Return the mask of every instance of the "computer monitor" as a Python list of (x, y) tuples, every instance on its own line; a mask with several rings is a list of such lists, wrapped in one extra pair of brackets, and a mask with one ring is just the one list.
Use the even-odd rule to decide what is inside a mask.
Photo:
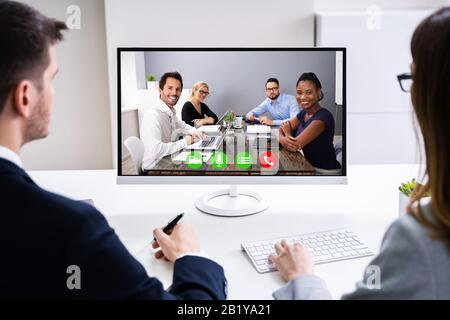
[[(257, 213), (267, 208), (266, 201), (252, 191), (237, 191), (237, 184), (344, 184), (347, 176), (346, 149), (346, 48), (117, 48), (118, 72), (118, 183), (155, 184), (220, 184), (231, 185), (230, 189), (205, 195), (196, 202), (196, 206), (202, 211), (218, 215), (235, 216)], [(182, 78), (183, 88), (178, 92), (164, 90), (162, 100), (158, 81), (166, 72), (178, 72)], [(215, 115), (200, 127), (197, 122), (187, 120), (186, 114), (197, 114), (200, 119), (207, 108)], [(197, 135), (191, 136), (193, 131), (202, 131), (204, 136)], [(240, 199), (245, 200), (243, 206), (234, 204)], [(305, 76), (296, 86), (301, 74)], [(194, 93), (195, 108), (191, 102)], [(191, 88), (200, 82), (199, 87)]]

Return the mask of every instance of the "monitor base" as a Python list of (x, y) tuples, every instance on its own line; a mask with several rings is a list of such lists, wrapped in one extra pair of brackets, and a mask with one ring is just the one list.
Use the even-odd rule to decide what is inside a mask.
[(238, 190), (236, 185), (231, 185), (229, 189), (220, 190), (205, 194), (196, 201), (195, 206), (201, 211), (213, 215), (230, 217), (245, 216), (255, 214), (263, 211), (267, 209), (268, 205), (258, 193), (247, 190)]

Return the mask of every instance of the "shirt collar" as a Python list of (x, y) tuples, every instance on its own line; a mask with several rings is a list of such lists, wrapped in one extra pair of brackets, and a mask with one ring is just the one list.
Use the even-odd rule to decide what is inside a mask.
[(175, 111), (166, 105), (167, 104), (160, 99), (159, 100), (159, 108), (161, 112), (166, 113), (166, 114), (171, 116), (175, 114)]
[(282, 97), (283, 94), (281, 92), (280, 94), (277, 98), (275, 101), (274, 99), (274, 101), (269, 98), (267, 98), (269, 102), (269, 103), (273, 104), (280, 103), (280, 101)]
[(22, 168), (22, 162), (18, 154), (17, 154), (13, 151), (10, 149), (3, 146), (0, 146), (0, 158), (2, 158), (14, 163), (15, 164), (19, 167)]

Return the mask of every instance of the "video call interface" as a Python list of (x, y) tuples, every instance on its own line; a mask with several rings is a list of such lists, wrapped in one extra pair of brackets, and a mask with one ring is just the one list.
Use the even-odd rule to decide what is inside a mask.
[(345, 85), (345, 48), (219, 49), (204, 49), (118, 48), (118, 97), (119, 149), (120, 161), (119, 176), (170, 176), (344, 176), (346, 168), (345, 128), (346, 118)]

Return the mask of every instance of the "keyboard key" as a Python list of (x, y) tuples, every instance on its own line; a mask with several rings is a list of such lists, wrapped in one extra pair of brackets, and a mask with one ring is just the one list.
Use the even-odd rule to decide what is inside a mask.
[(264, 255), (255, 255), (257, 256), (253, 256), (253, 259), (256, 261), (265, 260), (266, 258), (266, 256)]
[(367, 249), (367, 246), (362, 244), (363, 245), (353, 245), (350, 247), (354, 250), (365, 249)]
[(330, 260), (333, 258), (331, 254), (325, 254), (327, 255), (322, 255), (320, 256), (316, 259), (314, 259), (314, 262), (320, 262)]

